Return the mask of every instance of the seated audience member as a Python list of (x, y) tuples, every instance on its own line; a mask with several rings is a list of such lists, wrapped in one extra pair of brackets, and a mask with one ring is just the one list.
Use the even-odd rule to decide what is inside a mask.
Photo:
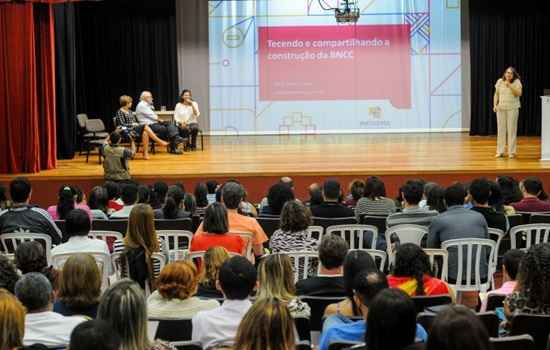
[(161, 252), (167, 256), (167, 249), (166, 244), (157, 236), (154, 224), (154, 216), (152, 208), (146, 204), (138, 204), (133, 207), (129, 217), (127, 232), (123, 240), (114, 241), (113, 248), (114, 253), (122, 253), (128, 264), (128, 269), (129, 277), (134, 280), (144, 289), (147, 280), (152, 287), (154, 283), (160, 272), (160, 263), (152, 259), (153, 252)]
[(11, 202), (8, 198), (6, 192), (7, 192), (6, 187), (0, 184), (0, 211), (5, 210), (11, 207), (12, 203)]
[(58, 271), (51, 266), (48, 265), (45, 249), (39, 241), (28, 241), (19, 244), (15, 252), (15, 262), (16, 266), (21, 272), (23, 274), (34, 272), (43, 274), (49, 281), (54, 291), (57, 290), (58, 280)]
[(403, 208), (401, 212), (390, 214), (387, 218), (386, 223), (388, 227), (404, 224), (412, 224), (424, 226), (428, 227), (431, 223), (433, 218), (439, 214), (436, 210), (431, 210), (428, 208), (420, 208), (418, 203), (422, 200), (423, 194), (423, 183), (417, 180), (408, 180), (401, 188), (401, 194), (403, 198)]
[(364, 197), (359, 200), (355, 208), (355, 215), (358, 223), (361, 215), (380, 216), (386, 216), (395, 212), (396, 208), (395, 202), (391, 199), (386, 197), (385, 183), (378, 177), (372, 176), (367, 179), (364, 193)]
[(416, 310), (415, 305), (411, 298), (401, 290), (393, 289), (385, 289), (379, 293), (371, 300), (368, 309), (368, 314), (366, 319), (368, 327), (365, 334), (365, 343), (369, 350), (399, 350), (406, 349), (416, 341), (425, 342), (428, 337), (426, 332), (422, 326), (416, 323)]
[(447, 209), (447, 205), (445, 201), (445, 189), (437, 184), (433, 184), (433, 186), (429, 187), (426, 185), (425, 193), (426, 195), (426, 206), (428, 209), (437, 211), (439, 213), (444, 213)]
[(264, 299), (256, 301), (244, 316), (238, 328), (233, 349), (244, 350), (257, 350), (261, 349), (270, 350), (289, 350), (294, 349), (296, 345), (295, 334), (295, 326), (293, 318), (289, 309), (285, 303), (276, 299)]
[(101, 298), (97, 316), (98, 320), (106, 322), (109, 326), (111, 330), (119, 335), (121, 339), (121, 343), (120, 350), (165, 350), (172, 349), (156, 340), (153, 344), (148, 337), (147, 312), (146, 299), (143, 291), (138, 284), (128, 279), (122, 279), (109, 287), (105, 292)]
[(407, 243), (399, 246), (396, 255), (395, 263), (392, 274), (388, 276), (388, 283), (391, 288), (398, 288), (404, 291), (411, 296), (425, 296), (452, 294), (446, 283), (438, 279), (431, 276), (431, 268), (428, 256), (419, 246), (411, 243)]
[(515, 214), (515, 210), (512, 206), (504, 204), (504, 198), (502, 194), (502, 191), (500, 187), (497, 183), (493, 181), (489, 181), (490, 187), (490, 195), (488, 200), (488, 204), (498, 213), (502, 213), (506, 215), (506, 216)]
[(50, 348), (57, 348), (69, 345), (70, 335), (73, 329), (80, 323), (86, 320), (83, 316), (64, 316), (52, 311), (53, 292), (51, 284), (46, 277), (39, 273), (27, 273), (15, 284), (15, 295), (28, 311), (25, 320), (25, 334), (23, 340), (24, 345), (28, 346), (37, 343), (42, 344)]
[(95, 320), (91, 320), (82, 323), (75, 327), (71, 335), (70, 342), (68, 349), (71, 350), (119, 350), (121, 345), (121, 340), (118, 334), (112, 330), (109, 324), (103, 321)]
[(550, 243), (543, 243), (532, 246), (521, 260), (517, 277), (517, 283), (513, 293), (508, 296), (505, 300), (504, 305), (505, 314), (509, 320), (515, 315), (521, 313), (550, 315), (550, 281), (547, 276), (550, 276)]
[[(294, 183), (292, 178), (285, 176), (284, 176), (279, 179), (278, 184), (284, 184), (288, 186), (291, 190), (293, 193), (295, 189), (294, 187)], [(260, 213), (263, 209), (263, 208), (268, 206), (269, 205), (268, 201), (268, 197), (266, 195), (260, 202), (260, 204), (259, 209), (260, 207)]]
[(379, 271), (374, 260), (368, 252), (359, 250), (355, 250), (353, 251), (349, 251), (344, 260), (343, 269), (344, 286), (346, 299), (338, 303), (328, 305), (325, 310), (325, 316), (329, 316), (334, 314), (338, 314), (350, 318), (363, 316), (360, 309), (356, 303), (354, 297), (354, 293), (353, 286), (355, 278), (363, 271), (374, 272)]
[(197, 290), (199, 279), (198, 273), (194, 264), (188, 261), (176, 261), (165, 266), (160, 273), (157, 283), (157, 290), (152, 293), (147, 299), (148, 309), (148, 316), (153, 318), (172, 319), (188, 319), (193, 317), (197, 312), (205, 310), (210, 310), (219, 306), (218, 302), (212, 299), (204, 300), (194, 296)]
[(426, 346), (426, 350), (450, 350), (465, 349), (488, 350), (492, 349), (486, 328), (479, 318), (467, 307), (460, 305), (453, 305), (445, 308), (437, 314), (434, 320)]
[(323, 238), (319, 247), (319, 255), (320, 267), (318, 275), (307, 279), (296, 282), (296, 291), (298, 296), (346, 296), (346, 292), (343, 275), (343, 263), (349, 248), (348, 244), (344, 239), (337, 235), (326, 235)]
[(92, 220), (108, 220), (109, 211), (108, 204), (109, 200), (107, 191), (104, 187), (100, 186), (96, 186), (90, 191), (88, 198), (88, 205), (91, 211), (92, 216)]
[(136, 152), (136, 146), (134, 140), (131, 138), (131, 148), (128, 149), (120, 145), (121, 141), (121, 137), (119, 132), (115, 131), (110, 134), (108, 143), (104, 145), (103, 150), (104, 161), (103, 162), (104, 176), (105, 180), (112, 181), (129, 181), (131, 178), (128, 160), (133, 158)]
[(523, 197), (519, 184), (517, 180), (510, 176), (499, 176), (496, 180), (501, 190), (503, 198), (503, 205), (510, 205), (517, 202), (521, 201)]
[[(457, 183), (448, 187), (445, 191), (445, 199), (448, 209), (433, 219), (429, 229), (427, 244), (429, 248), (440, 248), (442, 243), (448, 240), (466, 238), (476, 238), (489, 239), (487, 222), (483, 216), (475, 211), (464, 208), (464, 202), (466, 195), (466, 190), (462, 184)], [(448, 277), (450, 281), (456, 281), (458, 270), (458, 255), (456, 250), (449, 253)], [(482, 259), (480, 268), (482, 276), (487, 277), (488, 267), (488, 261)], [(464, 271), (466, 271), (466, 259), (464, 259)]]
[(138, 185), (138, 204), (150, 204), (151, 196), (151, 191), (148, 185), (139, 184), (141, 185)]
[(224, 262), (229, 259), (229, 255), (226, 249), (222, 247), (210, 247), (205, 253), (201, 266), (202, 270), (198, 288), (196, 295), (205, 298), (223, 299), (223, 295), (216, 286), (216, 282), (218, 278), (219, 271)]
[(132, 139), (141, 139), (143, 146), (143, 155), (144, 159), (149, 159), (149, 142), (151, 138), (156, 143), (165, 148), (169, 143), (159, 138), (148, 125), (140, 125), (136, 116), (131, 109), (133, 100), (130, 96), (124, 95), (119, 98), (120, 108), (117, 112), (114, 119), (115, 127), (120, 128), (120, 130), (125, 142), (128, 142)]
[(224, 247), (227, 251), (239, 254), (245, 254), (246, 241), (237, 234), (229, 234), (228, 217), (227, 211), (223, 205), (219, 203), (214, 203), (207, 208), (204, 219), (202, 223), (204, 232), (194, 235), (191, 244), (190, 251), (205, 251), (214, 246), (219, 246)]
[(355, 179), (349, 184), (349, 188), (350, 194), (345, 198), (344, 205), (354, 208), (359, 200), (363, 197), (365, 188), (365, 182), (361, 180), (357, 179)]
[(15, 266), (4, 254), (0, 254), (0, 289), (5, 289), (13, 294), (15, 285), (19, 278), (19, 275)]
[(317, 251), (317, 239), (308, 236), (307, 228), (312, 224), (311, 215), (309, 209), (300, 202), (296, 200), (291, 200), (284, 204), (280, 217), (280, 229), (276, 230), (271, 237), (269, 245), (272, 253), (282, 253), (292, 251)]
[(489, 199), (491, 195), (491, 185), (489, 181), (483, 178), (472, 180), (469, 188), (469, 192), (472, 198), (473, 206), (471, 209), (483, 215), (487, 223), (489, 228), (494, 228), (502, 230), (504, 233), (507, 232), (508, 224), (506, 217), (503, 213), (498, 213), (494, 208), (489, 205)]
[(252, 264), (244, 257), (236, 256), (225, 261), (220, 269), (217, 282), (217, 286), (222, 292), (225, 300), (220, 307), (207, 311), (200, 311), (193, 317), (192, 324), (192, 341), (201, 343), (203, 349), (208, 349), (224, 345), (232, 346), (241, 320), (252, 305), (249, 298), (256, 285), (256, 270)]
[(539, 197), (543, 192), (544, 194), (543, 185), (539, 178), (533, 177), (528, 177), (520, 183), (520, 187), (523, 197), (519, 202), (512, 203), (511, 205), (516, 211), (523, 212), (550, 212), (550, 202), (543, 200), (539, 199)]
[(184, 202), (185, 193), (177, 186), (170, 186), (166, 194), (165, 202), (162, 208), (154, 211), (155, 215), (155, 219), (171, 219), (169, 220), (189, 218), (191, 216), (189, 212), (185, 210), (183, 200)]
[(195, 185), (194, 196), (196, 201), (198, 214), (204, 213), (204, 211), (208, 205), (209, 205), (207, 196), (208, 192), (208, 190), (206, 184), (202, 183), (197, 183), (196, 187)]
[(120, 198), (120, 187), (118, 183), (111, 181), (107, 181), (104, 183), (104, 187), (107, 191), (108, 197), (108, 215), (110, 215), (114, 212), (119, 210), (123, 208), (123, 204)]
[(267, 206), (261, 207), (260, 214), (262, 216), (279, 216), (281, 212), (284, 205), (287, 201), (294, 200), (295, 198), (294, 194), (291, 188), (288, 184), (279, 182), (270, 187), (267, 197)]
[(311, 207), (311, 212), (314, 217), (329, 218), (339, 218), (354, 217), (354, 211), (348, 207), (340, 203), (340, 199), (342, 195), (341, 187), (338, 181), (334, 180), (327, 180), (323, 185), (322, 194), (323, 192), (323, 203)]
[(189, 193), (186, 193), (184, 197), (183, 202), (184, 209), (190, 216), (194, 216), (197, 212), (197, 208), (195, 199), (193, 195)]
[[(244, 190), (242, 186), (235, 182), (228, 182), (223, 185), (222, 196), (223, 202), (227, 210), (227, 214), (229, 227), (229, 232), (249, 232), (253, 234), (252, 245), (255, 256), (259, 256), (263, 255), (263, 243), (269, 240), (268, 238), (256, 219), (239, 214), (238, 211), (239, 205), (244, 197)], [(203, 228), (204, 221), (196, 231), (196, 235), (205, 232)]]
[(47, 210), (53, 220), (65, 220), (69, 212), (74, 209), (79, 209), (84, 210), (91, 220), (93, 216), (89, 207), (85, 204), (76, 204), (76, 191), (71, 187), (67, 185), (63, 185), (60, 189), (58, 195), (58, 201), (57, 205), (50, 206)]
[(123, 185), (121, 191), (121, 197), (123, 204), (123, 208), (111, 214), (110, 219), (126, 219), (129, 217), (130, 213), (135, 205), (137, 204), (138, 200), (138, 188), (135, 184), (129, 183)]
[(511, 249), (505, 253), (503, 257), (502, 274), (503, 278), (503, 282), (500, 288), (491, 291), (486, 294), (482, 299), (482, 303), (480, 311), (485, 312), (487, 308), (487, 303), (489, 296), (496, 295), (502, 295), (506, 296), (511, 294), (515, 290), (517, 283), (517, 275), (521, 259), (524, 257), (525, 253), (524, 251), (517, 249)]
[(6, 210), (0, 212), (0, 234), (5, 233), (29, 232), (34, 233), (41, 233), (49, 235), (52, 239), (52, 244), (57, 244), (61, 243), (62, 233), (51, 218), (47, 211), (36, 207), (29, 204), (32, 192), (31, 183), (25, 178), (19, 177), (14, 179), (10, 183), (10, 195), (13, 202), (13, 206)]
[(87, 214), (82, 209), (74, 209), (66, 216), (65, 227), (66, 233), (69, 238), (67, 242), (54, 247), (51, 251), (52, 257), (62, 254), (93, 253), (104, 253), (110, 256), (110, 251), (105, 241), (97, 239), (88, 238), (88, 235), (91, 229), (91, 223)]
[(210, 180), (206, 182), (207, 190), (207, 198), (208, 204), (212, 204), (212, 203), (216, 202), (216, 192), (218, 188), (219, 185), (217, 181), (213, 180)]
[(308, 187), (309, 199), (305, 204), (309, 207), (311, 208), (313, 206), (319, 205), (323, 203), (323, 196), (321, 186), (317, 183), (313, 183)]
[(102, 282), (102, 276), (95, 259), (90, 254), (77, 254), (68, 258), (65, 263), (60, 274), (59, 283), (58, 299), (53, 306), (53, 311), (66, 316), (80, 315), (88, 317), (92, 319), (96, 317)]
[(298, 299), (295, 293), (294, 276), (291, 259), (287, 256), (282, 254), (271, 254), (263, 258), (259, 264), (258, 273), (259, 288), (257, 294), (257, 300), (266, 299), (274, 299), (286, 303), (291, 313), (292, 317), (296, 318), (301, 317), (309, 318), (310, 314), (310, 306)]
[(26, 311), (24, 306), (10, 293), (4, 289), (0, 289), (0, 324), (2, 328), (0, 332), (0, 349), (4, 350), (48, 350), (46, 346), (40, 344), (36, 344), (29, 346), (23, 346), (23, 342), (25, 327), (25, 319)]
[[(153, 183), (152, 191), (151, 206), (155, 209), (160, 209), (165, 204), (166, 198), (167, 193), (169, 188), (167, 184), (164, 182), (161, 181)], [(179, 188), (181, 189), (183, 193), (185, 193), (185, 189), (183, 188)]]

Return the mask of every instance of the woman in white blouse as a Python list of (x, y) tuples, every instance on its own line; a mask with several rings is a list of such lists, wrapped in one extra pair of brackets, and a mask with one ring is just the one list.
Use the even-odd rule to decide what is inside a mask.
[(495, 83), (494, 106), (493, 110), (497, 115), (497, 147), (496, 158), (504, 157), (507, 142), (508, 145), (508, 154), (509, 158), (515, 158), (516, 154), (516, 149), (517, 127), (520, 104), (520, 98), (522, 94), (522, 85), (517, 71), (512, 67), (508, 67), (502, 77)]
[(179, 129), (181, 137), (189, 139), (188, 147), (192, 150), (196, 149), (196, 140), (199, 128), (198, 118), (200, 114), (198, 103), (192, 99), (192, 94), (191, 90), (186, 89), (182, 91), (180, 98), (180, 102), (178, 102), (175, 108), (175, 112), (174, 119)]

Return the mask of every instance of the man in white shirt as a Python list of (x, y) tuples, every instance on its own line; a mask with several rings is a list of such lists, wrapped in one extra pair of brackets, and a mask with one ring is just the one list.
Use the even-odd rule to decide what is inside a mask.
[(138, 200), (138, 189), (136, 185), (130, 183), (122, 186), (121, 197), (124, 205), (123, 208), (113, 213), (110, 217), (110, 219), (127, 219), (130, 215), (131, 211), (137, 202)]
[(25, 329), (23, 343), (26, 347), (35, 344), (42, 344), (50, 348), (59, 348), (67, 346), (70, 341), (70, 336), (73, 329), (79, 324), (87, 320), (81, 316), (75, 316), (67, 317), (52, 311), (53, 307), (53, 293), (51, 284), (45, 276), (39, 273), (27, 273), (15, 284), (15, 295), (27, 309), (27, 314), (25, 318)]
[(234, 256), (223, 263), (219, 271), (218, 279), (216, 284), (218, 289), (224, 294), (225, 300), (223, 304), (219, 307), (214, 309), (197, 313), (192, 320), (192, 341), (201, 343), (204, 350), (223, 345), (232, 345), (235, 339), (238, 327), (242, 319), (252, 305), (248, 298), (256, 285), (256, 270), (252, 264), (245, 258), (241, 256)]

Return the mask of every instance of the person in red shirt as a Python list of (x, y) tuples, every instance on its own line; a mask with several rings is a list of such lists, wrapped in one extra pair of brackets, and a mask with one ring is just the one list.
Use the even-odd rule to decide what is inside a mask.
[(194, 235), (191, 244), (191, 251), (205, 251), (214, 246), (219, 246), (224, 247), (227, 251), (242, 255), (245, 251), (246, 241), (238, 235), (234, 234), (229, 234), (228, 214), (226, 209), (222, 203), (214, 203), (207, 207), (204, 220), (202, 224), (203, 232)]
[(518, 202), (510, 204), (516, 211), (521, 212), (550, 212), (550, 202), (547, 201), (548, 197), (544, 191), (542, 181), (536, 177), (526, 177), (520, 184), (520, 189), (523, 195), (523, 199)]

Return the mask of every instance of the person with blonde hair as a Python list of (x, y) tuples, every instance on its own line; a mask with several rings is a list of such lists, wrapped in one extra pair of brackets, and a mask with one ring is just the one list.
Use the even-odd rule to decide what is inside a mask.
[(161, 272), (157, 282), (157, 290), (150, 295), (147, 301), (149, 316), (157, 318), (184, 319), (192, 318), (197, 312), (216, 308), (220, 304), (214, 299), (204, 300), (194, 296), (197, 290), (199, 280), (199, 276), (196, 267), (192, 262), (186, 261), (176, 261), (165, 266)]
[(238, 329), (233, 350), (290, 350), (295, 349), (295, 327), (292, 315), (286, 303), (279, 300), (266, 298), (267, 299), (259, 299), (249, 310), (245, 315)]
[(259, 287), (257, 295), (257, 299), (274, 299), (287, 304), (291, 314), (295, 318), (309, 317), (311, 313), (309, 306), (295, 296), (294, 274), (290, 257), (282, 254), (273, 254), (263, 258), (259, 265), (258, 273)]
[(221, 267), (224, 262), (229, 259), (229, 255), (226, 249), (220, 246), (216, 246), (208, 249), (205, 254), (202, 263), (202, 267), (199, 285), (197, 295), (201, 297), (221, 299), (223, 295), (216, 287), (216, 282), (218, 278), (218, 274)]

